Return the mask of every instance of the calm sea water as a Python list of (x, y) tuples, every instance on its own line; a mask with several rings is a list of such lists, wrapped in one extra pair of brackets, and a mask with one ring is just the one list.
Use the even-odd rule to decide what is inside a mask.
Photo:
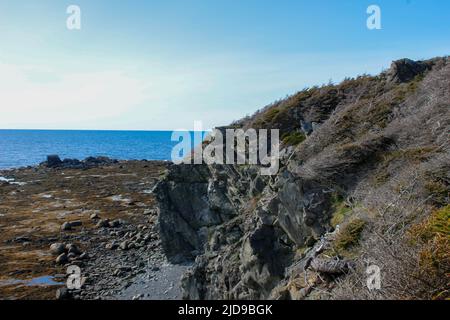
[(38, 164), (46, 160), (46, 155), (56, 154), (63, 158), (83, 159), (89, 156), (104, 156), (121, 160), (170, 160), (173, 146), (178, 143), (171, 141), (172, 131), (74, 131), (52, 130), (0, 130), (0, 169), (19, 167)]

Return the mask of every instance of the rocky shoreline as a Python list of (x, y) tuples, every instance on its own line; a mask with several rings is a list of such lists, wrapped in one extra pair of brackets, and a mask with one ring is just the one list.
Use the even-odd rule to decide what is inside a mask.
[[(152, 189), (165, 171), (167, 163), (156, 161), (118, 161), (105, 158), (89, 158), (83, 161), (73, 160), (62, 160), (53, 155), (39, 166), (0, 171), (0, 222), (0, 299), (180, 299), (179, 278), (186, 267), (172, 265), (166, 261), (157, 229), (157, 213)], [(65, 290), (66, 273), (68, 265), (76, 265), (80, 267), (83, 286), (80, 290)]]
[[(390, 69), (376, 76), (363, 76), (336, 84), (306, 89), (233, 124), (233, 128), (280, 128), (281, 143), (279, 172), (274, 176), (263, 176), (257, 165), (226, 165), (222, 164), (174, 165), (165, 162), (133, 161), (117, 161), (104, 158), (89, 158), (83, 161), (50, 156), (46, 162), (38, 166), (0, 172), (0, 299), (54, 299), (56, 290), (62, 288), (68, 265), (78, 265), (85, 280), (81, 290), (58, 291), (58, 298), (85, 299), (187, 299), (194, 300), (341, 299), (448, 299), (449, 250), (450, 144), (448, 133), (450, 129), (450, 59), (444, 57), (424, 61), (400, 60), (393, 63)], [(372, 287), (367, 280), (371, 270), (378, 270), (379, 287)]]

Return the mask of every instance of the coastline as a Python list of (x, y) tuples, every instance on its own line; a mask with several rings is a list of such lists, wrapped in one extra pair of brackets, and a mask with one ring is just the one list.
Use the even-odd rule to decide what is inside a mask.
[[(84, 282), (81, 289), (70, 292), (70, 299), (179, 299), (181, 294), (177, 281), (178, 275), (185, 267), (173, 268), (164, 257), (156, 225), (157, 213), (152, 189), (159, 180), (168, 165), (165, 161), (111, 161), (80, 167), (49, 167), (48, 163), (0, 171), (0, 176), (4, 178), (0, 183), (0, 264), (4, 266), (0, 272), (0, 299), (55, 299), (57, 290), (65, 286), (67, 265), (79, 265)], [(172, 281), (162, 293), (146, 289), (147, 295), (137, 292), (146, 287), (160, 287), (159, 282), (168, 280)], [(76, 247), (61, 255), (50, 251), (51, 244), (62, 244), (67, 248)], [(59, 298), (67, 298), (66, 292)]]

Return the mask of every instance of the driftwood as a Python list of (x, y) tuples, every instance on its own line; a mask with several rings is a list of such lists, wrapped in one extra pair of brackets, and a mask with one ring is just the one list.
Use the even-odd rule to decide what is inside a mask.
[(348, 272), (353, 267), (353, 263), (350, 261), (345, 260), (323, 259), (316, 258), (311, 261), (310, 268), (315, 271), (323, 273), (334, 274), (340, 274)]

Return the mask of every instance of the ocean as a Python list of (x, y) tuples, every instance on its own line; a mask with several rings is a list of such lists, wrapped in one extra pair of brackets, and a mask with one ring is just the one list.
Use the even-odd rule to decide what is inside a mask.
[(0, 169), (5, 169), (36, 165), (46, 160), (47, 155), (58, 154), (62, 159), (67, 158), (84, 159), (90, 156), (104, 156), (121, 160), (170, 160), (172, 149), (178, 142), (171, 141), (172, 131), (91, 131), (47, 130), (0, 130)]

